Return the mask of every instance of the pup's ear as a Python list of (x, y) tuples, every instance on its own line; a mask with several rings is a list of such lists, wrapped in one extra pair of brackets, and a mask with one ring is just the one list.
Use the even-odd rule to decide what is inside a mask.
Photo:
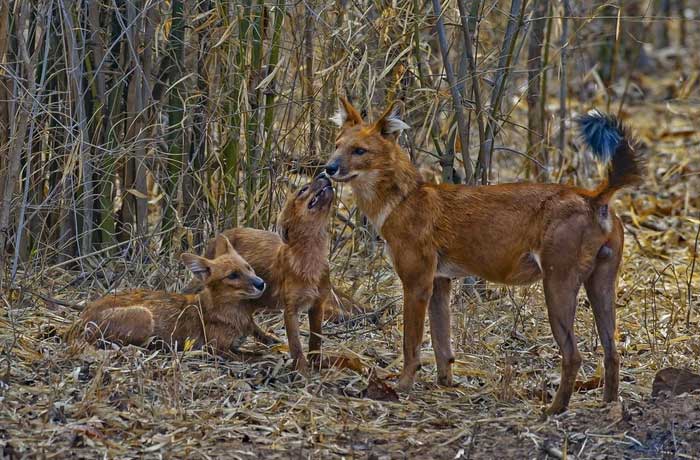
[(181, 256), (181, 260), (195, 276), (203, 282), (206, 283), (206, 282), (211, 274), (211, 270), (207, 259), (190, 253), (183, 253)]
[(335, 123), (339, 128), (344, 129), (362, 123), (362, 118), (360, 114), (348, 100), (344, 97), (340, 97), (340, 102), (338, 110), (329, 120)]
[(229, 238), (222, 234), (220, 234), (216, 237), (215, 244), (215, 257), (219, 257), (219, 256), (228, 254), (229, 255), (237, 255), (237, 253), (230, 242)]
[(411, 129), (408, 124), (401, 120), (400, 115), (404, 104), (400, 101), (394, 101), (374, 125), (375, 130), (382, 134), (382, 136), (389, 138), (394, 139), (399, 135), (402, 130)]

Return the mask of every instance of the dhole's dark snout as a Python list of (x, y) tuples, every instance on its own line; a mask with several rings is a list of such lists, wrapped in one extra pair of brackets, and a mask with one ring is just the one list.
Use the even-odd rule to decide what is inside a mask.
[(262, 279), (258, 277), (253, 277), (255, 278), (252, 278), (251, 282), (255, 288), (262, 292), (263, 291), (265, 290), (266, 284), (263, 279)]
[(311, 186), (311, 190), (313, 194), (312, 198), (308, 203), (308, 209), (318, 208), (322, 208), (326, 209), (332, 201), (334, 193), (331, 180), (326, 172), (323, 172), (316, 176)]
[(339, 169), (339, 165), (337, 161), (333, 161), (333, 162), (328, 163), (325, 168), (326, 175), (331, 176), (331, 177), (337, 173)]

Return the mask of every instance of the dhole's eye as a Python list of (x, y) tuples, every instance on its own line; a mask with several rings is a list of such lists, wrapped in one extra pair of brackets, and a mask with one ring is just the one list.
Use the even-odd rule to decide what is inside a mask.
[(307, 191), (309, 187), (310, 186), (305, 186), (303, 187), (299, 190), (298, 195), (300, 195)]
[(358, 147), (359, 148), (355, 148), (352, 153), (359, 156), (364, 155), (366, 152), (366, 150)]
[(239, 278), (239, 274), (236, 272), (232, 272), (226, 277), (231, 280), (235, 280)]

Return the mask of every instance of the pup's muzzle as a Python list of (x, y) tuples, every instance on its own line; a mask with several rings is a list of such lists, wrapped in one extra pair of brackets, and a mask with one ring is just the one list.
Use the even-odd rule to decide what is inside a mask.
[(332, 177), (333, 176), (338, 172), (339, 168), (339, 164), (335, 161), (328, 163), (325, 168), (325, 172), (328, 176)]

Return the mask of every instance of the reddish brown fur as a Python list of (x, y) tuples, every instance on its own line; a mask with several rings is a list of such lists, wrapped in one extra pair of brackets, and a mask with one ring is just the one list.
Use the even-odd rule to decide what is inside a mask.
[[(201, 277), (205, 287), (199, 294), (181, 294), (156, 291), (139, 290), (113, 295), (108, 295), (89, 304), (81, 315), (81, 325), (88, 341), (95, 342), (101, 339), (122, 344), (144, 345), (153, 337), (172, 347), (181, 349), (187, 340), (192, 341), (194, 347), (209, 346), (220, 355), (232, 351), (247, 335), (255, 333), (255, 324), (251, 315), (239, 307), (243, 300), (261, 296), (264, 284), (248, 264), (223, 237), (217, 241), (220, 255), (212, 260), (189, 254), (183, 254), (182, 259), (195, 274)], [(230, 275), (238, 277), (230, 280)]]
[[(308, 373), (308, 363), (304, 356), (300, 339), (298, 314), (309, 308), (310, 335), (309, 340), (309, 353), (316, 359), (320, 350), (324, 305), (328, 299), (330, 291), (328, 253), (329, 246), (327, 228), (328, 218), (333, 198), (333, 190), (327, 176), (321, 176), (288, 197), (277, 223), (278, 234), (272, 232), (247, 228), (235, 228), (222, 232), (235, 248), (267, 282), (269, 286), (264, 295), (258, 299), (245, 301), (241, 306), (251, 313), (261, 309), (282, 309), (291, 356), (294, 360), (296, 369), (302, 373)], [(215, 247), (210, 243), (205, 254), (209, 257), (215, 254)], [(315, 196), (316, 200), (314, 207), (309, 207)]]
[(562, 381), (549, 413), (561, 412), (567, 407), (581, 360), (573, 330), (577, 292), (584, 283), (593, 308), (599, 333), (605, 352), (605, 401), (617, 399), (619, 360), (614, 341), (615, 321), (614, 305), (616, 278), (622, 252), (623, 232), (619, 219), (611, 212), (599, 215), (602, 196), (607, 193), (605, 186), (593, 192), (556, 184), (507, 184), (479, 187), (423, 182), (408, 156), (396, 143), (397, 124), (390, 108), (375, 124), (365, 123), (350, 103), (343, 99), (338, 120), (343, 121), (334, 152), (326, 169), (333, 179), (349, 182), (359, 206), (386, 241), (396, 271), (404, 285), (404, 367), (399, 384), (401, 390), (411, 389), (419, 365), (419, 351), (422, 340), (425, 315), (429, 312), (433, 347), (436, 357), (439, 384), (452, 385), (452, 365), (454, 358), (450, 340), (450, 279), (472, 274), (494, 282), (509, 284), (528, 284), (543, 279), (549, 318), (553, 333), (562, 353)]

